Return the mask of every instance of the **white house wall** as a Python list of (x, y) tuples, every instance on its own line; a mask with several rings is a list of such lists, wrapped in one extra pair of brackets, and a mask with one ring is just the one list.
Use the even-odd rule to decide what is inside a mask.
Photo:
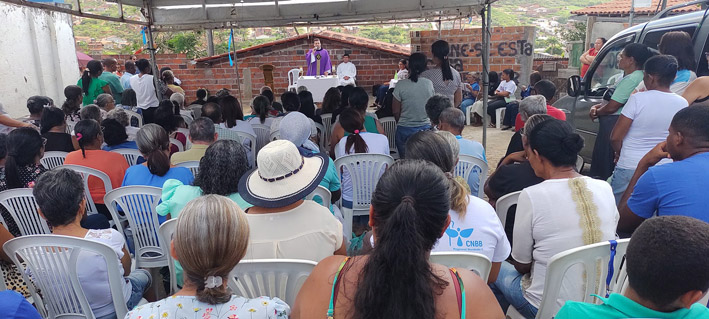
[(0, 78), (0, 101), (4, 106), (6, 111), (14, 118), (28, 114), (25, 102), (30, 95), (45, 95), (53, 99), (56, 105), (60, 106), (64, 99), (63, 90), (65, 86), (76, 83), (80, 75), (78, 65), (70, 15), (0, 2), (0, 35), (0, 44), (0, 69), (3, 74)]

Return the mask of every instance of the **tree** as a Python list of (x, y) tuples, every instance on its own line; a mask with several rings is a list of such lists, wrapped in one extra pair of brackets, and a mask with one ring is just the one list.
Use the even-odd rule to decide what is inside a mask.
[(576, 41), (584, 41), (586, 37), (586, 31), (587, 27), (585, 22), (571, 22), (565, 25), (557, 27), (556, 32), (564, 43), (568, 43)]
[(201, 32), (197, 31), (195, 32), (181, 32), (174, 34), (164, 42), (168, 50), (175, 53), (185, 53), (189, 59), (197, 56), (200, 52), (198, 46), (201, 42)]
[(546, 39), (546, 40), (544, 52), (554, 55), (564, 55), (565, 51), (563, 46), (559, 38), (555, 37), (550, 37)]

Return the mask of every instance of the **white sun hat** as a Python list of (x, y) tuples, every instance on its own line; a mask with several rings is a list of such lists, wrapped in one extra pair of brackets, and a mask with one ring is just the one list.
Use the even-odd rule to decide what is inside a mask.
[(269, 143), (260, 150), (257, 159), (258, 167), (243, 176), (239, 183), (239, 193), (245, 201), (255, 206), (271, 208), (282, 207), (292, 204), (302, 199), (313, 191), (319, 184), (327, 171), (328, 162), (321, 153), (308, 157), (303, 157), (292, 142), (284, 140), (276, 140)]

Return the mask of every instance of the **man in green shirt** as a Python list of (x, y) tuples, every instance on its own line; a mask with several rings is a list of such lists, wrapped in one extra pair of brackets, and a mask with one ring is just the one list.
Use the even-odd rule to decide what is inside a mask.
[(628, 318), (705, 319), (709, 318), (709, 310), (705, 304), (697, 303), (709, 288), (709, 224), (694, 218), (676, 215), (655, 217), (647, 220), (634, 232), (627, 249), (626, 260), (629, 287), (622, 295), (613, 293), (607, 298), (598, 297), (603, 303), (599, 305), (568, 301), (559, 311), (555, 319), (579, 318), (607, 319)]
[(117, 72), (117, 60), (113, 58), (107, 58), (102, 61), (104, 71), (98, 78), (108, 83), (113, 97), (116, 105), (122, 104), (122, 100), (123, 86), (120, 81), (120, 79), (117, 75), (112, 72)]

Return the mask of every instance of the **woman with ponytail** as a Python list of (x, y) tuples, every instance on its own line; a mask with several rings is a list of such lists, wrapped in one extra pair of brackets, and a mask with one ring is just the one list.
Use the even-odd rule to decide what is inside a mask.
[(76, 138), (67, 132), (67, 124), (65, 118), (65, 114), (61, 109), (54, 107), (48, 107), (43, 111), (40, 123), (42, 137), (46, 140), (45, 147), (45, 151), (52, 151), (71, 152), (79, 148)]
[(641, 92), (631, 95), (621, 113), (611, 133), (611, 142), (617, 162), (611, 180), (611, 185), (617, 202), (619, 202), (629, 183), (642, 157), (658, 144), (666, 140), (669, 133), (668, 128), (673, 117), (680, 110), (688, 106), (687, 100), (672, 92), (671, 86), (676, 76), (679, 64), (676, 58), (670, 55), (658, 55), (647, 60), (644, 67), (644, 83), (647, 91)]
[(184, 285), (177, 293), (165, 299), (139, 306), (126, 315), (126, 319), (153, 318), (221, 318), (286, 319), (290, 313), (290, 307), (278, 298), (261, 297), (249, 299), (231, 294), (227, 286), (230, 272), (245, 255), (249, 242), (249, 226), (246, 215), (235, 203), (228, 198), (217, 195), (206, 195), (193, 200), (186, 205), (177, 219), (176, 229), (171, 244), (171, 254), (182, 266), (185, 278)]
[[(132, 166), (127, 169), (121, 186), (141, 185), (146, 186), (152, 186), (162, 188), (165, 182), (169, 179), (174, 179), (179, 181), (186, 185), (192, 184), (194, 177), (189, 168), (171, 166), (169, 157), (170, 149), (170, 142), (167, 133), (163, 128), (156, 124), (146, 124), (138, 132), (136, 136), (136, 143), (138, 148), (146, 162)], [(163, 216), (158, 216), (161, 223), (167, 219)]]
[[(488, 283), (493, 283), (497, 277), (501, 262), (507, 259), (511, 250), (510, 244), (505, 234), (504, 229), (495, 211), (486, 201), (471, 195), (466, 182), (455, 178), (453, 172), (458, 161), (447, 141), (442, 135), (428, 130), (414, 134), (407, 142), (408, 158), (426, 160), (438, 166), (449, 179), (450, 199), (450, 214), (451, 223), (433, 249), (433, 251), (464, 251), (480, 253), (486, 256), (493, 264), (488, 281)], [(458, 145), (454, 135), (447, 132), (441, 132), (450, 135), (454, 144)]]
[[(97, 121), (90, 119), (80, 120), (75, 126), (74, 130), (80, 149), (69, 153), (66, 158), (64, 163), (84, 166), (96, 169), (107, 174), (110, 179), (112, 188), (116, 188), (120, 187), (126, 171), (129, 166), (124, 157), (120, 153), (106, 151), (101, 149), (104, 142), (104, 137), (101, 127)], [(110, 220), (111, 216), (108, 210), (104, 204), (105, 187), (102, 181), (95, 177), (89, 177), (88, 184), (90, 193), (98, 211)]]
[[(367, 132), (364, 129), (364, 116), (358, 111), (353, 108), (347, 108), (339, 115), (339, 123), (345, 132), (350, 135), (343, 137), (333, 146), (335, 159), (352, 154), (361, 154), (365, 153), (372, 154), (380, 154), (389, 155), (389, 146), (387, 137), (382, 134)], [(340, 172), (342, 180), (342, 206), (348, 208), (352, 208), (352, 197), (353, 191), (351, 178), (348, 171)]]
[(250, 124), (258, 124), (265, 125), (270, 127), (272, 123), (274, 118), (269, 115), (270, 107), (271, 103), (267, 97), (263, 95), (259, 95), (254, 98), (251, 105), (252, 111), (252, 115), (244, 118)]
[(448, 57), (450, 50), (448, 41), (438, 40), (432, 44), (431, 49), (434, 67), (422, 73), (421, 76), (431, 80), (435, 89), (435, 93), (448, 97), (456, 106), (460, 105), (462, 98), (462, 81), (459, 72), (450, 66)]
[[(10, 132), (6, 137), (7, 153), (5, 160), (5, 166), (0, 168), (0, 191), (18, 188), (32, 188), (37, 178), (48, 170), (39, 163), (44, 154), (44, 140), (36, 129), (26, 128), (18, 128)], [(3, 207), (0, 211), (8, 229), (14, 236), (20, 236), (19, 229), (10, 215)]]
[(83, 96), (83, 106), (94, 103), (99, 94), (105, 93), (112, 94), (111, 90), (107, 82), (98, 78), (103, 72), (103, 67), (100, 61), (94, 60), (88, 62), (87, 67), (84, 71), (81, 78), (78, 80), (77, 85), (82, 88)]
[(475, 318), (500, 319), (504, 317), (489, 288), (477, 275), (466, 269), (449, 269), (442, 265), (429, 263), (430, 251), (448, 227), (450, 203), (449, 178), (434, 164), (421, 160), (400, 160), (390, 167), (379, 180), (372, 198), (369, 223), (373, 229), (376, 245), (370, 254), (356, 257), (333, 256), (322, 260), (311, 273), (299, 293), (294, 304), (292, 318), (335, 318), (339, 319), (410, 318), (432, 319), (437, 318)]
[(83, 91), (81, 87), (76, 85), (70, 85), (64, 88), (64, 94), (66, 99), (61, 108), (65, 115), (66, 121), (76, 122), (80, 120), (79, 111), (81, 108), (83, 100)]
[[(503, 309), (512, 306), (526, 318), (534, 318), (542, 299), (547, 265), (554, 254), (578, 247), (614, 239), (619, 215), (611, 189), (607, 182), (581, 175), (574, 169), (578, 152), (584, 147), (584, 141), (567, 122), (551, 118), (535, 125), (533, 118), (541, 115), (535, 115), (525, 124), (523, 140), (527, 157), (536, 175), (545, 180), (541, 183), (523, 189), (519, 197), (514, 224), (514, 238), (510, 262), (503, 262), (496, 281), (491, 287)], [(566, 275), (565, 285), (561, 288), (559, 300), (581, 300), (583, 274), (571, 269)]]
[(427, 130), (431, 128), (430, 121), (425, 110), (425, 104), (435, 93), (433, 83), (430, 79), (421, 77), (422, 73), (426, 71), (427, 59), (423, 53), (418, 52), (411, 55), (409, 59), (409, 78), (398, 82), (393, 92), (392, 109), (393, 115), (397, 122), (396, 139), (396, 145), (399, 157), (405, 158), (405, 144), (407, 139), (412, 135), (419, 131)]

